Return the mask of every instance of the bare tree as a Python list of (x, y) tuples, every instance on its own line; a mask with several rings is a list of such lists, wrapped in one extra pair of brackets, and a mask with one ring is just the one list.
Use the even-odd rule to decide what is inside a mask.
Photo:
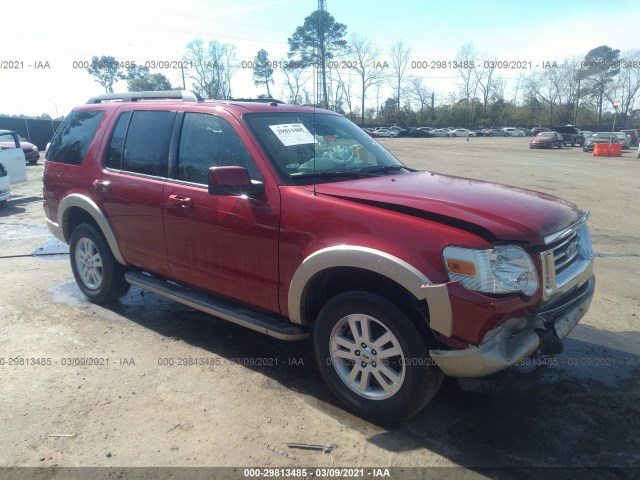
[(289, 103), (298, 104), (306, 103), (304, 101), (303, 89), (309, 78), (306, 74), (305, 69), (299, 61), (288, 61), (283, 59), (278, 62), (284, 65), (281, 71), (285, 77), (285, 82), (288, 89), (288, 99)]
[(430, 105), (431, 99), (431, 94), (423, 84), (423, 78), (419, 77), (411, 77), (409, 80), (409, 94), (412, 100), (416, 101), (418, 103), (420, 110), (419, 118), (419, 122), (422, 126), (424, 123), (424, 119), (425, 109)]
[(391, 46), (389, 53), (393, 75), (392, 85), (397, 101), (397, 108), (400, 112), (401, 102), (401, 98), (403, 91), (403, 81), (409, 62), (412, 49), (401, 40)]
[(353, 105), (352, 86), (353, 80), (351, 76), (343, 74), (339, 68), (336, 72), (339, 87), (342, 93), (342, 97), (348, 109), (349, 117), (352, 121), (354, 119), (353, 112)]
[(560, 75), (555, 67), (542, 70), (542, 72), (532, 73), (528, 80), (528, 90), (537, 98), (538, 98), (548, 105), (549, 111), (548, 123), (553, 126), (554, 109), (560, 98), (559, 83), (558, 79)]
[(630, 112), (634, 105), (636, 99), (640, 93), (640, 68), (631, 68), (631, 66), (640, 64), (640, 50), (632, 50), (623, 54), (622, 56), (620, 72), (610, 86), (605, 92), (606, 98), (614, 105), (619, 104), (618, 111), (622, 120), (622, 124), (625, 128), (630, 118)]
[(381, 69), (376, 67), (374, 63), (380, 56), (380, 49), (364, 38), (352, 34), (349, 44), (349, 50), (354, 60), (347, 63), (357, 73), (360, 78), (361, 88), (361, 123), (364, 123), (366, 92), (371, 86), (379, 85), (385, 81), (386, 73)]
[(469, 124), (473, 122), (475, 115), (475, 99), (478, 88), (478, 80), (476, 68), (480, 69), (480, 65), (476, 65), (477, 62), (478, 52), (472, 44), (469, 43), (462, 46), (455, 59), (461, 68), (455, 70), (460, 77), (462, 82), (460, 89), (467, 106), (470, 117), (468, 120)]
[(485, 116), (489, 101), (495, 98), (499, 98), (498, 92), (500, 87), (502, 86), (502, 79), (496, 75), (497, 63), (497, 59), (491, 63), (487, 68), (477, 68), (474, 70), (477, 92), (480, 92), (483, 109), (483, 116)]
[(580, 58), (575, 57), (565, 59), (562, 63), (558, 65), (558, 72), (556, 81), (559, 92), (560, 101), (565, 104), (567, 108), (567, 113), (572, 113), (573, 122), (575, 122), (575, 113), (579, 96), (580, 74)]
[(215, 39), (206, 44), (200, 38), (188, 43), (183, 59), (190, 65), (187, 76), (194, 81), (193, 88), (200, 94), (207, 98), (224, 99), (231, 97), (231, 79), (238, 68), (234, 45), (218, 43)]

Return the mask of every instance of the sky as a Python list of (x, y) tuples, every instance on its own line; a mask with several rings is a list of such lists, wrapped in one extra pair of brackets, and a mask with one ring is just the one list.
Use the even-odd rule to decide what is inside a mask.
[[(198, 0), (164, 1), (111, 0), (107, 2), (24, 0), (13, 4), (18, 11), (15, 15), (4, 15), (0, 35), (0, 113), (39, 116), (46, 113), (55, 118), (66, 114), (75, 106), (104, 91), (80, 65), (94, 56), (110, 55), (121, 61), (151, 62), (182, 60), (187, 43), (197, 38), (235, 44), (239, 63), (252, 61), (260, 48), (266, 49), (271, 60), (285, 58), (288, 50), (287, 40), (317, 7), (317, 0)], [(604, 44), (623, 51), (640, 47), (637, 31), (640, 18), (640, 3), (636, 0), (536, 0), (457, 0), (453, 2), (424, 0), (326, 0), (328, 10), (337, 21), (347, 26), (347, 33), (365, 37), (382, 50), (381, 62), (391, 45), (400, 40), (412, 47), (411, 62), (453, 61), (462, 46), (471, 43), (479, 52), (478, 61), (493, 60), (531, 62), (532, 69), (546, 61), (561, 61), (566, 57), (583, 56), (591, 49)], [(407, 74), (424, 77), (426, 85), (442, 98), (450, 92), (458, 90), (459, 78), (454, 69), (438, 70), (415, 68)], [(255, 97), (263, 91), (252, 83), (250, 68), (240, 68), (231, 87), (234, 97)], [(176, 86), (183, 84), (179, 69), (155, 69), (153, 73), (162, 73)], [(522, 70), (502, 70), (501, 74), (508, 83), (515, 83)], [(282, 97), (282, 89), (278, 86), (280, 75), (276, 70), (273, 96)], [(126, 91), (126, 81), (114, 84), (114, 91)], [(392, 93), (390, 87), (383, 87), (383, 100)]]

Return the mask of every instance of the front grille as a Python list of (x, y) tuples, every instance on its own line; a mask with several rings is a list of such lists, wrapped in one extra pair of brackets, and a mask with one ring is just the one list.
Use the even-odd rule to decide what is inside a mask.
[(574, 263), (579, 260), (580, 247), (578, 233), (574, 232), (571, 236), (564, 240), (558, 245), (551, 249), (553, 256), (556, 276), (557, 276), (567, 269)]
[(586, 270), (592, 266), (592, 256), (591, 241), (586, 223), (587, 214), (580, 221), (563, 231), (547, 237), (549, 249), (542, 253), (546, 287), (546, 296), (551, 296), (571, 288), (577, 283), (584, 279), (582, 277)]

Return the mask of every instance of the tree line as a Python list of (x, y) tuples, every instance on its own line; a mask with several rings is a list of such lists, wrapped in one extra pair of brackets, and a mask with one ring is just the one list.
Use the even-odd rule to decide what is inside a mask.
[[(609, 125), (615, 115), (617, 126), (630, 127), (638, 123), (638, 110), (633, 108), (640, 93), (640, 50), (621, 51), (605, 45), (594, 48), (581, 57), (548, 60), (541, 66), (524, 63), (513, 68), (509, 63), (482, 53), (472, 44), (464, 45), (451, 62), (436, 62), (437, 72), (451, 72), (454, 89), (446, 94), (438, 94), (428, 84), (428, 77), (420, 67), (430, 67), (412, 59), (413, 49), (401, 40), (385, 49), (356, 34), (347, 35), (347, 27), (325, 11), (319, 9), (307, 17), (288, 39), (288, 57), (271, 60), (265, 48), (258, 51), (252, 60), (239, 62), (234, 44), (196, 39), (186, 44), (182, 68), (183, 82), (190, 81), (192, 90), (209, 99), (232, 99), (232, 79), (240, 68), (252, 68), (254, 84), (261, 90), (259, 97), (268, 98), (276, 96), (290, 103), (313, 105), (337, 111), (363, 125), (381, 124), (449, 126), (534, 125)], [(146, 66), (122, 64), (110, 56), (94, 57), (87, 71), (110, 94), (116, 81), (126, 80), (129, 91), (176, 89), (162, 73), (152, 73)], [(505, 78), (504, 74), (518, 71), (517, 78)]]

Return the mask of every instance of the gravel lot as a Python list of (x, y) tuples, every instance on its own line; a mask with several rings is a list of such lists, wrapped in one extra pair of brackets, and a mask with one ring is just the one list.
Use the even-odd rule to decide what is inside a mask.
[[(462, 392), (455, 381), (447, 381), (435, 400), (416, 417), (397, 425), (376, 425), (346, 413), (324, 387), (308, 342), (284, 343), (257, 334), (134, 288), (117, 306), (107, 309), (88, 303), (77, 289), (70, 270), (68, 255), (31, 255), (66, 251), (47, 233), (42, 206), (42, 164), (28, 168), (29, 182), (12, 187), (14, 197), (0, 214), (0, 293), (0, 467), (363, 467), (460, 467), (434, 470), (392, 470), (392, 478), (420, 478), (436, 471), (438, 478), (528, 478), (528, 471), (514, 471), (511, 467), (602, 467), (606, 470), (567, 470), (583, 478), (622, 478), (640, 473), (640, 437), (640, 164), (633, 150), (618, 158), (594, 158), (577, 147), (558, 150), (529, 150), (526, 138), (474, 138), (400, 139), (384, 139), (380, 142), (411, 167), (526, 187), (563, 197), (591, 211), (590, 227), (596, 255), (597, 292), (589, 312), (569, 337), (558, 363), (527, 377), (525, 387), (490, 396)], [(331, 453), (294, 451), (295, 460), (275, 453), (269, 446), (285, 451), (287, 442), (340, 445)], [(2, 470), (0, 476), (58, 477), (50, 470)], [(102, 469), (94, 474), (110, 478)]]

